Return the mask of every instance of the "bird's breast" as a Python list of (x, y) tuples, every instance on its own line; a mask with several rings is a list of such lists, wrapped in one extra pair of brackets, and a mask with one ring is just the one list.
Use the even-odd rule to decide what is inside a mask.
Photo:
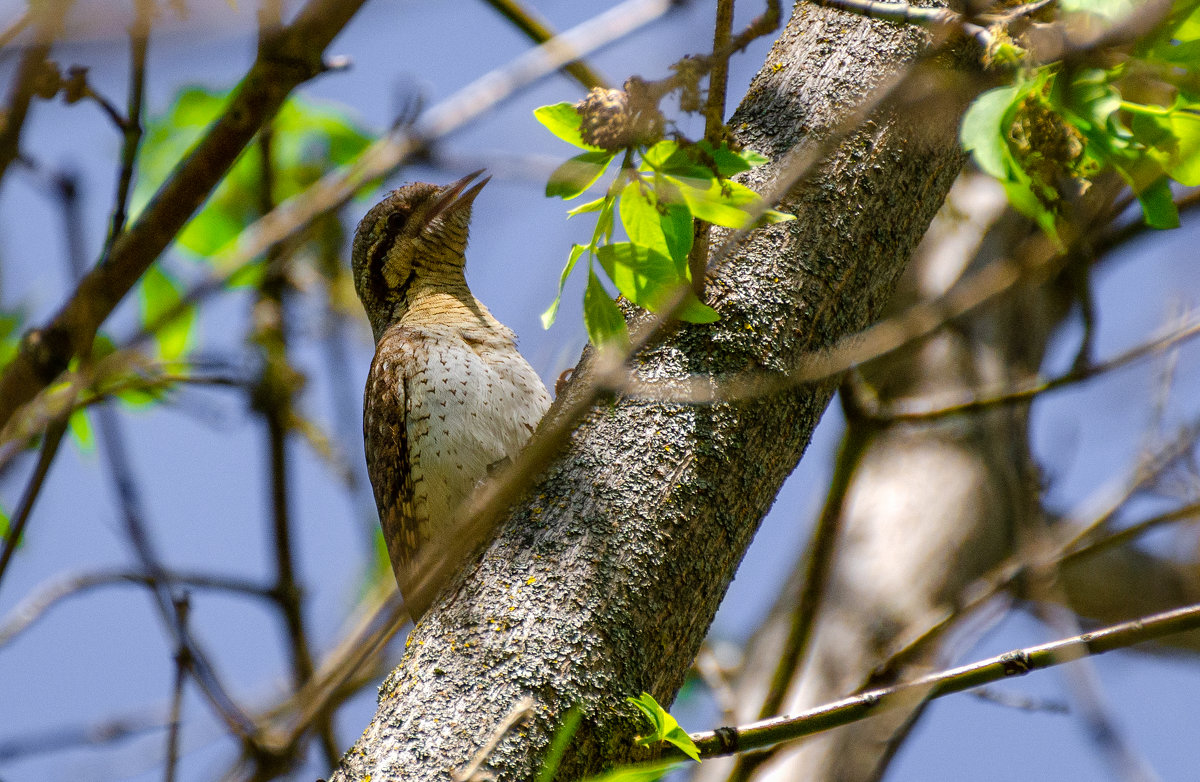
[(414, 367), (406, 382), (407, 433), (413, 482), (413, 501), (433, 524), (450, 516), (492, 465), (517, 455), (549, 405), (549, 398), (540, 379), (511, 343), (504, 345), (504, 340), (469, 340), (460, 335), (443, 335), (426, 341), (425, 361)]

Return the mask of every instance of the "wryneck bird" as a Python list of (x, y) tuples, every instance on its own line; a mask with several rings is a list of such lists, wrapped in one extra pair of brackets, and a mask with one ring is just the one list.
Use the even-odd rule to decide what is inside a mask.
[(465, 529), (455, 524), (458, 507), (492, 467), (516, 456), (551, 403), (545, 385), (516, 348), (514, 333), (498, 321), (470, 291), (463, 272), (472, 204), (490, 177), (467, 186), (483, 173), (479, 170), (447, 186), (416, 182), (392, 192), (366, 214), (356, 230), (352, 258), (354, 282), (375, 336), (376, 348), (364, 394), (364, 441), (369, 474), (393, 570), (414, 622), (424, 613), (445, 583), (430, 581), (428, 572), (417, 572), (438, 562), (447, 549), (470, 550), (480, 541), (461, 541)]

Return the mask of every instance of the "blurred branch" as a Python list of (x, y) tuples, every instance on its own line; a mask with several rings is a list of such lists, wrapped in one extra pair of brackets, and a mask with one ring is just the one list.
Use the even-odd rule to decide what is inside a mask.
[(48, 0), (47, 2), (31, 5), (24, 15), (13, 23), (4, 33), (6, 38), (17, 35), (24, 26), (31, 25), (35, 28), (33, 41), (25, 48), (11, 84), (6, 108), (0, 121), (0, 180), (2, 180), (9, 166), (20, 155), (20, 139), (31, 100), (38, 92), (39, 80), (52, 45), (59, 35), (68, 10), (72, 4), (70, 0)]
[[(846, 496), (864, 452), (871, 442), (870, 427), (861, 420), (850, 421), (837, 456), (829, 489), (807, 551), (805, 568), (787, 636), (759, 711), (759, 720), (779, 716), (786, 696), (802, 666), (836, 553), (839, 532)], [(730, 782), (748, 779), (759, 765), (770, 757), (771, 750), (741, 755), (729, 775)]]
[[(690, 734), (704, 758), (714, 757), (766, 747), (804, 737), (896, 708), (907, 707), (913, 703), (971, 689), (981, 685), (1055, 666), (1178, 633), (1200, 629), (1200, 605), (1194, 605), (1111, 626), (1077, 636), (1018, 650), (894, 686), (872, 690), (790, 717), (762, 721), (748, 725)], [(663, 757), (675, 756), (675, 752), (665, 749)]]
[[(88, 354), (97, 329), (208, 196), (265, 121), (271, 119), (294, 87), (324, 72), (321, 53), (361, 5), (362, 0), (309, 0), (290, 25), (261, 37), (256, 60), (231, 99), (229, 107), (167, 179), (132, 227), (115, 240), (106, 263), (94, 267), (48, 324), (27, 334), (17, 355), (0, 376), (0, 429), (7, 425), (16, 410), (40, 392), (64, 370), (72, 357)], [(5, 164), (6, 145), (16, 150), (15, 136), (7, 143), (11, 122), (0, 136), (0, 174)]]
[[(484, 0), (484, 2), (499, 13), (537, 44), (542, 44), (554, 38), (557, 34), (545, 19), (534, 9), (515, 0)], [(566, 64), (562, 68), (587, 89), (608, 87), (608, 81), (581, 59)]]
[(145, 68), (151, 19), (154, 9), (152, 0), (135, 0), (135, 18), (129, 32), (130, 52), (130, 67), (126, 119), (122, 129), (123, 139), (117, 188), (109, 233), (101, 257), (107, 259), (111, 254), (114, 243), (124, 230), (127, 217), (128, 200), (139, 147), (143, 133), (142, 118), (146, 72)]
[[(263, 417), (266, 427), (270, 504), (272, 520), (270, 540), (274, 554), (275, 576), (274, 594), (284, 623), (291, 664), (293, 688), (299, 690), (312, 679), (314, 669), (311, 650), (303, 615), (303, 595), (295, 574), (295, 555), (289, 503), (290, 496), (287, 457), (287, 435), (297, 417), (294, 407), (294, 396), (304, 384), (304, 377), (290, 363), (288, 353), (288, 315), (285, 298), (288, 287), (288, 267), (292, 252), (279, 245), (273, 245), (267, 252), (266, 265), (253, 310), (253, 330), (250, 338), (259, 352), (260, 376), (251, 393), (251, 406)], [(261, 213), (266, 214), (273, 208), (274, 157), (272, 153), (273, 132), (268, 125), (258, 136), (261, 165), (259, 189)], [(316, 719), (317, 731), (326, 761), (332, 767), (340, 756), (334, 735), (331, 714), (323, 711)]]
[[(161, 617), (177, 646), (186, 650), (187, 671), (194, 675), (213, 708), (234, 734), (250, 742), (254, 732), (253, 725), (237, 706), (219, 681), (209, 660), (198, 647), (178, 609), (180, 601), (163, 575), (164, 571), (151, 539), (126, 442), (115, 411), (110, 406), (99, 406), (96, 411), (99, 446), (116, 494), (130, 544), (143, 570), (150, 576), (149, 584)], [(82, 230), (83, 219), (79, 205), (77, 188), (72, 177), (59, 175), (55, 180), (60, 201), (67, 247), (66, 259), (73, 276), (77, 279), (84, 274), (85, 263)], [(77, 390), (72, 388), (72, 402), (65, 406), (63, 416), (70, 416)]]
[[(48, 611), (62, 601), (101, 587), (127, 585), (156, 586), (156, 577), (144, 572), (125, 569), (109, 569), (66, 577), (42, 586), (39, 591), (29, 595), (13, 609), (6, 621), (0, 625), (0, 647), (5, 646), (36, 622)], [(274, 600), (271, 589), (254, 581), (237, 577), (176, 571), (164, 569), (159, 575), (170, 585), (227, 592), (238, 595), (267, 600)]]
[(966, 390), (947, 397), (928, 399), (900, 399), (883, 402), (859, 398), (864, 414), (879, 422), (928, 421), (952, 415), (977, 412), (990, 407), (1025, 402), (1045, 393), (1092, 379), (1143, 358), (1154, 355), (1200, 334), (1200, 319), (1194, 319), (1184, 325), (1168, 329), (1159, 335), (1112, 358), (1098, 363), (1074, 368), (1053, 378), (1033, 378), (1014, 389), (1000, 390)]
[(16, 761), (28, 756), (60, 751), (82, 746), (90, 746), (116, 743), (164, 728), (161, 718), (140, 716), (114, 719), (103, 723), (76, 727), (68, 726), (58, 726), (19, 736), (0, 739), (0, 762)]
[(1109, 486), (1097, 490), (1080, 508), (1058, 523), (1044, 539), (1036, 542), (1036, 551), (1020, 551), (994, 568), (963, 593), (965, 597), (957, 606), (890, 655), (881, 669), (888, 670), (897, 668), (932, 639), (938, 637), (955, 622), (979, 609), (1003, 590), (1016, 587), (1026, 575), (1055, 571), (1067, 555), (1110, 521), (1132, 497), (1180, 459), (1185, 458), (1194, 446), (1200, 431), (1200, 422), (1188, 427), (1183, 427), (1177, 436), (1151, 453), (1143, 455), (1129, 473)]
[(34, 504), (39, 494), (67, 427), (70, 414), (69, 408), (49, 423), (43, 436), (42, 446), (37, 463), (15, 512), (5, 538), (3, 549), (0, 553), (0, 583), (2, 581), (14, 552), (20, 542)]
[[(728, 57), (718, 57), (717, 53), (728, 49), (731, 35), (734, 0), (718, 0), (714, 26), (712, 66), (708, 75), (708, 92), (704, 106), (705, 122), (705, 138), (715, 149), (723, 142), (727, 133), (724, 122), (728, 74)], [(708, 257), (711, 225), (705, 220), (694, 221), (694, 233), (692, 246), (689, 252), (687, 262), (693, 289), (698, 297), (703, 297)]]
[[(175, 672), (168, 725), (165, 770), (165, 782), (175, 782), (179, 756), (179, 743), (181, 728), (181, 717), (185, 682), (193, 661), (188, 646), (183, 643), (179, 643), (174, 656)], [(173, 599), (173, 607), (181, 625), (186, 629), (190, 610), (190, 599), (187, 592), (183, 591)]]
[(0, 48), (8, 46), (13, 40), (17, 36), (25, 29), (29, 26), (33, 14), (31, 10), (27, 8), (8, 24), (0, 33)]

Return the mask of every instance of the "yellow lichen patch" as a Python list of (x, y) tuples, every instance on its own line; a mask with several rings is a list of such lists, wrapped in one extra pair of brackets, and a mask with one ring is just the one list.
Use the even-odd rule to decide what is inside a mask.
[(536, 577), (532, 576), (525, 581), (526, 586), (531, 585), (535, 583), (536, 581)]

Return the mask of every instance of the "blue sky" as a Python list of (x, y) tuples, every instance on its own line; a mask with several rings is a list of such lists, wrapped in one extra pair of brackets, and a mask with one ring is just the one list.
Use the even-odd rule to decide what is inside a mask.
[[(538, 127), (530, 112), (538, 105), (580, 97), (580, 87), (556, 75), (518, 96), (438, 148), (454, 169), (410, 168), (392, 181), (448, 180), (486, 163), (495, 176), (476, 203), (467, 276), (475, 293), (518, 334), (523, 351), (548, 384), (577, 359), (585, 338), (580, 320), (578, 280), (569, 285), (556, 327), (544, 332), (537, 318), (551, 300), (566, 249), (588, 229), (566, 222), (562, 203), (541, 197), (547, 168), (572, 152)], [(163, 560), (180, 569), (209, 569), (268, 579), (270, 563), (263, 428), (236, 393), (188, 389), (175, 407), (122, 416)], [(173, 653), (145, 594), (135, 588), (116, 586), (66, 602), (0, 654), (0, 740), (38, 730), (59, 731), (120, 715), (162, 715), (170, 692)], [(386, 129), (404, 99), (418, 93), (430, 105), (527, 48), (527, 42), (483, 3), (371, 1), (328, 51), (351, 56), (352, 68), (324, 76), (301, 90), (310, 97), (343, 103), (371, 130)], [(1102, 779), (1108, 773), (1073, 716), (1015, 711), (960, 694), (933, 705), (895, 761), (888, 780)], [(1149, 420), (1155, 366), (1143, 364), (1047, 398), (1035, 407), (1033, 439), (1038, 457), (1051, 468), (1050, 502), (1065, 509), (1129, 467)], [(32, 520), (25, 544), (0, 588), (0, 620), (30, 591), (59, 575), (134, 562), (121, 531), (117, 504), (97, 456), (71, 446), (59, 456)], [(297, 442), (291, 446), (300, 568), (311, 598), (308, 610), (318, 646), (329, 647), (361, 581), (371, 506), (348, 496), (314, 451)], [(1094, 662), (1119, 723), (1165, 780), (1194, 777), (1200, 670), (1190, 661), (1117, 652)], [(1101, 268), (1094, 283), (1101, 317), (1097, 354), (1107, 357), (1144, 339), (1200, 291), (1195, 224), (1170, 234), (1141, 238)], [(754, 627), (800, 550), (824, 492), (841, 425), (832, 408), (744, 561), (711, 633), (738, 641)], [(33, 176), (14, 171), (0, 187), (0, 306), (24, 305), (36, 324), (59, 306), (68, 281), (57, 212)], [(148, 109), (160, 113), (183, 84), (229, 87), (253, 59), (252, 9), (211, 2), (152, 39)], [(82, 178), (89, 257), (102, 241), (120, 139), (94, 104), (67, 105), (37, 103), (26, 132), (26, 148), (47, 164), (76, 170)], [(250, 704), (267, 702), (288, 678), (277, 617), (246, 601), (197, 593), (192, 620), (236, 694)], [(296, 360), (317, 378), (301, 399), (304, 410), (332, 432), (361, 476), (361, 435), (353, 413), (346, 425), (345, 398), (357, 405), (372, 349), (364, 318), (345, 359), (353, 374), (328, 383), (324, 355), (311, 340), (297, 339)], [(617, 83), (632, 73), (659, 77), (677, 57), (709, 47), (712, 4), (695, 2), (593, 59)], [(0, 766), (0, 780), (71, 776), (78, 780), (156, 779), (163, 739), (154, 731), (108, 751), (71, 750)], [(123, 106), (127, 57), (121, 34), (129, 9), (116, 0), (96, 5), (110, 15), (107, 21), (72, 19), (76, 40), (55, 52), (61, 64), (87, 64), (92, 82)], [(209, 779), (235, 754), (194, 694), (186, 700), (185, 779)], [(200, 325), (199, 353), (242, 361), (247, 299), (233, 297), (206, 310)], [(965, 660), (1051, 639), (1046, 629), (1022, 614), (1005, 620), (965, 654)], [(1197, 413), (1200, 378), (1195, 353), (1185, 348), (1178, 367), (1169, 415), (1177, 422)], [(1068, 700), (1061, 675), (1050, 671), (1004, 685), (1006, 690), (1051, 700)], [(349, 745), (375, 710), (370, 687), (339, 715), (339, 737)], [(729, 83), (733, 107), (767, 51), (761, 42), (736, 59)], [(588, 17), (597, 5), (559, 0), (536, 3), (560, 30)], [(677, 711), (687, 729), (714, 728), (715, 711), (700, 699)], [(309, 336), (320, 328), (319, 307), (303, 299), (293, 308), (298, 335)], [(1051, 350), (1050, 369), (1067, 367), (1080, 334), (1069, 326)], [(31, 463), (0, 480), (0, 501), (12, 509)], [(129, 333), (136, 313), (127, 301), (109, 324), (116, 334)], [(197, 273), (193, 262), (168, 253), (166, 267), (186, 278)], [(353, 221), (371, 205), (362, 200), (347, 207)], [(13, 58), (0, 58), (0, 78), (10, 79)], [(2, 2), (0, 22), (24, 6)], [(739, 24), (759, 9), (740, 4)], [(308, 771), (326, 773), (318, 759)]]

